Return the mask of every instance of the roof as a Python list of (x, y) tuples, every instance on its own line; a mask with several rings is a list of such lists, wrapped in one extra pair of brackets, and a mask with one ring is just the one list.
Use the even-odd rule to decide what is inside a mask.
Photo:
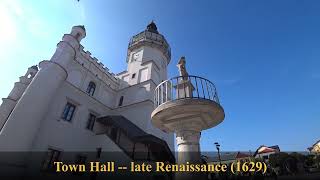
[(280, 149), (278, 145), (273, 145), (275, 146), (270, 146), (268, 147), (279, 151), (280, 151)]
[(310, 152), (311, 151), (319, 144), (320, 147), (320, 140), (319, 140), (315, 142), (312, 146), (307, 148)]
[(153, 135), (149, 134), (143, 136), (137, 137), (134, 138), (136, 142), (140, 142), (143, 143), (148, 144), (151, 149), (152, 152), (155, 153), (162, 154), (166, 154), (166, 157), (169, 157), (171, 163), (175, 161), (175, 158), (166, 142), (163, 140)]
[[(258, 153), (259, 154), (274, 152), (280, 152), (280, 149), (278, 145), (268, 146), (270, 147), (263, 145), (262, 145), (255, 151), (254, 155), (255, 157)], [(259, 151), (259, 150), (263, 149), (261, 148), (265, 148), (261, 151)]]
[(148, 135), (148, 134), (141, 129), (133, 123), (124, 117), (122, 116), (116, 115), (114, 116), (105, 116), (97, 119), (97, 121), (103, 124), (108, 125), (113, 125), (121, 129), (127, 133), (131, 137), (136, 137)]
[(320, 143), (320, 140), (317, 141), (317, 142), (312, 145), (313, 146), (314, 146)]
[(175, 162), (175, 158), (169, 147), (165, 141), (151, 134), (149, 134), (144, 131), (137, 126), (129, 120), (123, 116), (117, 115), (113, 115), (115, 116), (105, 116), (97, 119), (97, 122), (99, 122), (105, 125), (108, 125), (113, 126), (120, 129), (125, 133), (126, 133), (129, 138), (136, 143), (137, 142), (144, 143), (142, 144), (147, 144), (150, 149), (151, 149), (152, 153), (160, 155), (157, 157), (166, 157), (169, 159), (158, 159), (161, 160), (168, 160), (171, 162)]

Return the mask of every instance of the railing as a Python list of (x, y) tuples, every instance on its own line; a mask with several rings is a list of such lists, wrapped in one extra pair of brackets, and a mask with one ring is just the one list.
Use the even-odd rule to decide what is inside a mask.
[(219, 104), (219, 100), (216, 88), (214, 84), (210, 81), (204, 78), (196, 76), (188, 75), (190, 76), (180, 76), (169, 79), (161, 83), (155, 88), (154, 95), (154, 100), (155, 108), (166, 102), (182, 99), (205, 99), (213, 101)]
[(141, 41), (146, 40), (150, 40), (155, 41), (164, 47), (169, 58), (171, 57), (171, 49), (164, 36), (160, 34), (153, 33), (146, 30), (136, 35), (131, 38), (128, 46), (129, 48), (133, 45)]

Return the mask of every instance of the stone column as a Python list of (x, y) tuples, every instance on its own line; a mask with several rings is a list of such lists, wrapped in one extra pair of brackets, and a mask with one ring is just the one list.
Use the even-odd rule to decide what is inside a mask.
[(200, 133), (199, 131), (191, 130), (178, 130), (176, 134), (176, 140), (178, 148), (178, 163), (184, 163), (188, 162), (193, 163), (199, 163), (200, 161), (200, 147), (199, 143), (200, 139)]
[[(200, 139), (200, 131), (194, 130), (178, 130), (176, 133), (176, 140), (178, 148), (178, 164), (188, 164), (186, 163), (193, 164), (201, 164), (200, 151), (200, 147), (199, 143)], [(190, 180), (194, 179), (199, 180), (204, 180), (205, 178), (205, 173), (197, 172), (178, 172), (180, 173), (176, 173), (176, 179), (179, 180), (186, 180), (184, 179)]]

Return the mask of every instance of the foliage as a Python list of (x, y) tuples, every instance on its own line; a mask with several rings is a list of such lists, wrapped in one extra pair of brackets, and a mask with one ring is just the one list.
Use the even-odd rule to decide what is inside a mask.
[(294, 152), (289, 155), (293, 157), (299, 162), (297, 163), (304, 163), (306, 159), (306, 156), (302, 154), (295, 152)]
[(286, 157), (287, 159), (289, 155), (288, 154), (284, 152), (280, 152), (280, 153), (271, 154), (269, 157), (269, 165), (270, 163), (271, 167), (276, 168), (274, 167), (278, 167), (282, 168), (281, 167), (284, 163), (286, 159)]
[(312, 155), (310, 154), (306, 156), (305, 159), (305, 165), (308, 166), (313, 166), (314, 165), (314, 161), (315, 155)]

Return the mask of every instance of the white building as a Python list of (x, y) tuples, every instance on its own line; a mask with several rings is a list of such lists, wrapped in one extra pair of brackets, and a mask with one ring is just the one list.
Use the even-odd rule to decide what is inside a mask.
[(280, 152), (280, 149), (278, 145), (270, 146), (269, 147), (264, 145), (261, 145), (256, 151), (254, 154), (255, 159), (256, 158), (260, 158), (266, 161), (268, 161), (271, 154), (275, 154)]
[[(132, 37), (129, 43), (127, 58), (127, 70), (116, 75), (112, 73), (88, 51), (84, 51), (84, 47), (80, 43), (82, 39), (86, 37), (86, 31), (84, 26), (74, 26), (70, 34), (65, 34), (57, 46), (56, 51), (50, 59), (39, 62), (39, 68), (35, 66), (30, 67), (27, 72), (14, 86), (7, 98), (3, 98), (3, 102), (0, 107), (0, 151), (50, 151), (51, 155), (47, 161), (52, 161), (63, 152), (74, 151), (92, 152), (97, 151), (120, 151), (132, 158), (134, 151), (141, 150), (153, 151), (155, 148), (169, 154), (174, 150), (174, 134), (164, 132), (152, 126), (150, 114), (154, 109), (153, 95), (155, 87), (162, 81), (167, 79), (167, 67), (171, 58), (170, 47), (163, 35), (158, 33), (156, 25), (152, 22), (148, 25), (146, 30)], [(25, 161), (19, 160), (12, 164), (23, 165)]]

